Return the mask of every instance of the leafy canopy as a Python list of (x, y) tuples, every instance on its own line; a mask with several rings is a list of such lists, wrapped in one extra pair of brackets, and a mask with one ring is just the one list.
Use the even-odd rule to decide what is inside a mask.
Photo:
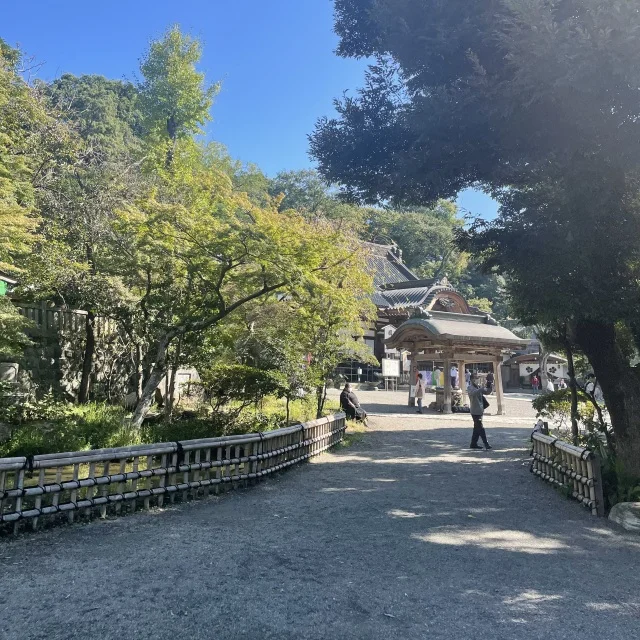
[(163, 150), (166, 154), (163, 159), (169, 167), (177, 144), (181, 141), (190, 142), (194, 136), (203, 132), (203, 127), (211, 119), (210, 110), (215, 96), (220, 88), (218, 84), (206, 86), (204, 74), (196, 70), (196, 65), (200, 60), (202, 53), (199, 41), (184, 33), (175, 25), (162, 38), (151, 43), (149, 50), (139, 66), (144, 79), (139, 87), (140, 105), (147, 137), (153, 148)]

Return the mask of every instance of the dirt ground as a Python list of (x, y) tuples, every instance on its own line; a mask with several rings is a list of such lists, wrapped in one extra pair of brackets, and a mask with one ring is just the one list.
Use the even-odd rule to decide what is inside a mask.
[(370, 429), (350, 444), (251, 488), (165, 510), (137, 514), (117, 520), (67, 527), (0, 542), (0, 636), (2, 640), (170, 638), (287, 639), (507, 639), (627, 640), (637, 637), (640, 626), (640, 538), (621, 533), (529, 474), (526, 448), (530, 418), (489, 417), (486, 426), (495, 451), (469, 452), (470, 417), (372, 416)]

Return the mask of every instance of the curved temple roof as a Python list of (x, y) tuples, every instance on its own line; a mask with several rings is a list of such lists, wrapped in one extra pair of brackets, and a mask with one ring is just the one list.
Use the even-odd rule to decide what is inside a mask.
[(386, 345), (391, 348), (405, 348), (412, 343), (425, 342), (431, 343), (435, 347), (454, 347), (504, 349), (520, 349), (527, 345), (528, 341), (519, 338), (509, 330), (500, 326), (489, 316), (432, 311), (427, 313), (423, 317), (410, 319), (401, 324), (393, 335), (386, 341)]

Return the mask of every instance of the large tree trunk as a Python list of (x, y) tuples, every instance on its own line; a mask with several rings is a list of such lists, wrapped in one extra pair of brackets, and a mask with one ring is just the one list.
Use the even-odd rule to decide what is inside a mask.
[(613, 324), (588, 321), (580, 321), (576, 327), (575, 340), (587, 356), (592, 366), (603, 393), (609, 413), (616, 441), (616, 454), (625, 471), (632, 476), (640, 479), (640, 376), (636, 370), (632, 368), (616, 342), (615, 329)]
[(172, 337), (167, 335), (158, 342), (156, 350), (156, 360), (155, 365), (144, 385), (140, 400), (137, 402), (131, 422), (132, 426), (137, 428), (141, 427), (145, 417), (153, 403), (155, 391), (166, 372), (167, 367), (166, 358), (167, 349), (171, 341)]
[(88, 402), (89, 398), (91, 374), (93, 369), (93, 365), (95, 350), (95, 315), (90, 311), (86, 314), (85, 327), (85, 349), (83, 358), (82, 373), (78, 395), (78, 402), (82, 404)]
[(326, 397), (326, 383), (316, 388), (317, 406), (317, 411), (316, 418), (321, 418), (323, 413), (324, 405)]
[(180, 337), (177, 342), (176, 350), (174, 359), (172, 366), (170, 367), (169, 382), (168, 390), (166, 396), (165, 413), (168, 418), (172, 417), (175, 401), (175, 396), (177, 372), (180, 365), (180, 358), (182, 346), (182, 340)]
[(541, 342), (540, 344), (539, 365), (540, 388), (543, 393), (546, 392), (547, 388), (548, 377), (547, 370), (548, 361), (550, 353), (547, 352)]
[(144, 372), (143, 365), (143, 361), (142, 346), (138, 343), (136, 346), (136, 401), (140, 401), (143, 391)]
[(569, 384), (571, 400), (571, 421), (572, 441), (574, 445), (578, 444), (579, 431), (578, 426), (578, 403), (577, 384), (575, 374), (575, 369), (572, 346), (569, 341), (565, 337), (565, 351), (568, 363)]

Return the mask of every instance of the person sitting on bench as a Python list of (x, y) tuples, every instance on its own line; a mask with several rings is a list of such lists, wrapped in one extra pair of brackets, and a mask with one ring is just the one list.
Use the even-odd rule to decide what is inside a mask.
[(347, 382), (340, 396), (340, 405), (343, 411), (346, 413), (347, 419), (355, 419), (366, 423), (367, 414), (360, 406), (358, 399), (354, 392), (351, 389), (351, 384)]

